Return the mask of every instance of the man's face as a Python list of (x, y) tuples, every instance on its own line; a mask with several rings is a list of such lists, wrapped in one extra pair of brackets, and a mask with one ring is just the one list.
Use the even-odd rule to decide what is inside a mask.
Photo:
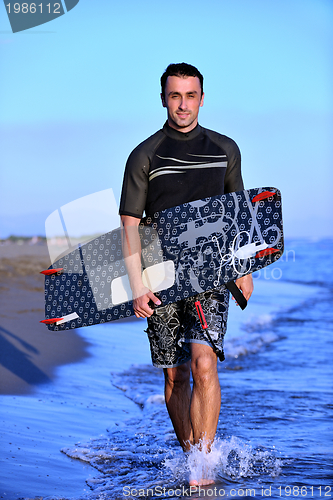
[(201, 88), (199, 79), (196, 77), (188, 77), (168, 76), (165, 89), (165, 97), (161, 95), (163, 106), (167, 108), (168, 122), (171, 127), (181, 132), (185, 133), (191, 131), (197, 125), (199, 109), (203, 104), (204, 99), (204, 95), (201, 96)]

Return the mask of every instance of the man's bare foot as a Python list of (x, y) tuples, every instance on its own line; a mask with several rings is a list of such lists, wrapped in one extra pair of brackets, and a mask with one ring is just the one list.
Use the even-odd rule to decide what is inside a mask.
[(190, 486), (201, 486), (205, 485), (214, 484), (215, 482), (215, 480), (211, 479), (202, 479), (198, 480), (192, 479), (194, 480), (190, 480), (189, 483)]
[(206, 486), (215, 483), (215, 469), (218, 461), (218, 457), (212, 450), (212, 443), (202, 438), (200, 442), (191, 446), (187, 458), (187, 467), (190, 473), (189, 476), (189, 486)]

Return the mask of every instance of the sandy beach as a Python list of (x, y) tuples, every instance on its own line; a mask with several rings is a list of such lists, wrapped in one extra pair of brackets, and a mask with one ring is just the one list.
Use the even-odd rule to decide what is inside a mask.
[(46, 245), (11, 244), (0, 248), (0, 394), (24, 394), (33, 391), (36, 384), (51, 381), (56, 367), (63, 364), (73, 363), (87, 356), (86, 344), (74, 331), (54, 333), (49, 331), (39, 321), (44, 319), (44, 276), (40, 274), (41, 270), (49, 268), (50, 263)]
[[(110, 370), (121, 370), (128, 344), (128, 336), (114, 337), (118, 327), (109, 328), (99, 329), (97, 336), (91, 328), (53, 333), (38, 321), (44, 318), (44, 278), (40, 271), (50, 266), (46, 245), (14, 245), (0, 246), (0, 427), (0, 499), (10, 500), (44, 498), (82, 498), (91, 492), (86, 481), (99, 475), (97, 471), (83, 461), (72, 459), (62, 453), (62, 449), (103, 434), (129, 414), (134, 415), (140, 411), (139, 407), (127, 398), (119, 399), (119, 390), (110, 383)], [(126, 363), (134, 363), (138, 354), (144, 362), (150, 363), (147, 341), (141, 325), (133, 332), (131, 319), (121, 325), (125, 333), (130, 330), (132, 341), (141, 347), (129, 351), (126, 356)]]
[[(44, 278), (39, 272), (49, 266), (49, 259), (46, 245), (14, 244), (0, 247), (0, 395), (5, 395), (1, 399), (1, 459), (0, 498), (13, 499), (29, 494), (29, 483), (35, 483), (35, 491), (38, 495), (39, 483), (44, 489), (48, 481), (50, 493), (54, 491), (54, 485), (64, 481), (64, 493), (73, 480), (82, 485), (82, 492), (88, 468), (76, 461), (67, 460), (60, 453), (59, 431), (53, 423), (51, 428), (44, 432), (50, 418), (54, 423), (54, 416), (41, 400), (37, 406), (34, 400), (24, 401), (23, 396), (36, 393), (38, 387), (42, 384), (51, 387), (56, 376), (57, 366), (80, 361), (90, 356), (87, 351), (88, 343), (74, 331), (54, 333), (38, 322), (44, 318), (44, 302), (43, 298)], [(49, 468), (49, 474), (45, 473), (45, 468)], [(61, 427), (61, 416), (59, 416), (59, 426)]]

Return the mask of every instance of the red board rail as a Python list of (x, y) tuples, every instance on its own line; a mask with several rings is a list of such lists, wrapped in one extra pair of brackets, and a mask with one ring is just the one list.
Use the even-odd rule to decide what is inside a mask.
[(41, 271), (40, 273), (46, 275), (50, 275), (54, 274), (59, 273), (64, 270), (62, 269), (64, 268), (55, 268), (53, 269), (49, 269)]
[(60, 318), (54, 318), (41, 320), (40, 323), (48, 324), (52, 324), (62, 320), (64, 318), (62, 317)]
[(253, 198), (252, 201), (253, 203), (264, 200), (270, 197), (275, 195), (276, 194), (275, 192), (265, 191), (261, 193), (260, 193)]
[(267, 248), (259, 252), (255, 255), (255, 258), (259, 258), (273, 254), (279, 252), (279, 250), (274, 248)]

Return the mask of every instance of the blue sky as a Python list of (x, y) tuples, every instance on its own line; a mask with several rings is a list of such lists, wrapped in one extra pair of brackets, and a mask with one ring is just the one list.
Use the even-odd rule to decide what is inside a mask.
[(197, 66), (205, 77), (205, 103), (200, 112), (200, 123), (235, 139), (242, 152), (245, 187), (274, 186), (282, 190), (285, 231), (286, 236), (309, 237), (333, 236), (332, 175), (333, 154), (332, 127), (333, 106), (332, 89), (333, 3), (329, 0), (219, 0), (145, 1), (81, 0), (74, 9), (54, 21), (23, 32), (12, 34), (4, 5), (0, 5), (0, 238), (13, 234), (30, 235), (44, 233), (44, 219), (60, 206), (91, 193), (112, 187), (118, 200), (126, 158), (135, 146), (162, 126), (166, 117), (159, 98), (159, 77), (169, 63), (185, 61)]

